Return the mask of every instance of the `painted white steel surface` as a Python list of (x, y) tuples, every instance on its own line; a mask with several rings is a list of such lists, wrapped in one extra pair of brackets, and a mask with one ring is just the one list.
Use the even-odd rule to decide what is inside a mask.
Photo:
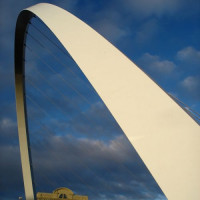
[(29, 147), (27, 142), (28, 140), (27, 138), (25, 117), (24, 106), (24, 96), (22, 90), (23, 92), (23, 80), (22, 76), (18, 75), (15, 79), (16, 83), (15, 85), (16, 93), (16, 105), (17, 109), (18, 131), (20, 147), (20, 151), (22, 167), (23, 177), (24, 185), (26, 200), (32, 200), (34, 199), (33, 186), (32, 179), (30, 162), (28, 150)]
[(156, 84), (133, 63), (110, 43), (86, 24), (68, 12), (50, 4), (42, 3), (27, 9), (39, 17), (50, 29), (56, 36), (67, 50), (81, 69), (98, 93), (128, 138), (139, 154), (168, 199), (173, 200), (200, 200), (200, 126), (184, 111)]

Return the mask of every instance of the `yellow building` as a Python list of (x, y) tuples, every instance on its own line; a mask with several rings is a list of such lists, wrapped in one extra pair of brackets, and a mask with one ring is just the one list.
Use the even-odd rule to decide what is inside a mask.
[(63, 188), (59, 188), (55, 190), (51, 193), (44, 193), (38, 192), (37, 195), (37, 200), (58, 200), (62, 199), (75, 200), (88, 200), (88, 196), (75, 195), (70, 189), (62, 187)]

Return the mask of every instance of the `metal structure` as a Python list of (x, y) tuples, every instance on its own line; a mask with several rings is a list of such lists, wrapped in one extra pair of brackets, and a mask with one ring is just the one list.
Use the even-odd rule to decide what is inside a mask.
[(26, 120), (26, 106), (24, 96), (24, 43), (27, 24), (30, 18), (34, 15), (38, 16), (49, 28), (63, 45), (83, 72), (104, 102), (128, 138), (169, 200), (199, 200), (200, 198), (200, 140), (200, 127), (179, 105), (130, 60), (100, 35), (83, 22), (68, 12), (51, 4), (41, 3), (22, 11), (19, 15), (16, 28), (15, 49), (15, 64), (16, 98), (18, 126), (20, 145), (26, 200), (34, 200), (34, 191), (31, 168), (31, 163)]

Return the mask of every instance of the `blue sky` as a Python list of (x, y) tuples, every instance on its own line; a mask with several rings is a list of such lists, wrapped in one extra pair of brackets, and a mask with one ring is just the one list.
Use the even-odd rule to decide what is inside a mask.
[[(196, 0), (189, 1), (185, 0), (113, 0), (107, 1), (77, 0), (27, 1), (23, 0), (17, 1), (6, 0), (0, 2), (0, 107), (0, 164), (0, 195), (5, 199), (15, 199), (24, 193), (21, 170), (17, 130), (14, 85), (14, 35), (16, 18), (20, 10), (40, 2), (48, 2), (59, 6), (71, 12), (91, 26), (117, 47), (143, 70), (165, 90), (181, 100), (200, 114), (200, 2)], [(157, 200), (165, 198), (161, 191), (136, 153), (124, 136), (121, 130), (96, 94), (91, 88), (84, 77), (69, 58), (53, 51), (64, 62), (72, 66), (71, 70), (78, 74), (79, 78), (72, 82), (72, 87), (78, 87), (79, 92), (90, 101), (89, 105), (77, 97), (77, 92), (58, 86), (69, 83), (66, 79), (71, 80), (73, 76), (62, 68), (48, 52), (43, 52), (46, 61), (55, 66), (56, 74), (60, 72), (59, 77), (46, 69), (38, 71), (41, 62), (32, 60), (31, 52), (27, 53), (27, 61), (28, 65), (27, 72), (30, 76), (27, 80), (29, 121), (29, 127), (32, 131), (31, 140), (36, 183), (36, 187), (38, 191), (44, 190), (50, 192), (56, 187), (64, 184), (78, 193), (83, 193), (92, 187), (88, 192), (90, 199), (152, 199)], [(44, 111), (35, 108), (31, 101), (39, 102)], [(48, 83), (44, 84), (41, 74), (49, 75)], [(47, 91), (46, 97), (42, 98), (37, 88)], [(78, 109), (74, 110), (74, 105), (68, 103), (66, 97), (70, 97), (70, 101), (77, 105)], [(58, 103), (53, 107), (52, 102), (46, 101), (47, 97)], [(58, 106), (65, 107), (65, 111), (57, 112)], [(30, 44), (39, 51), (38, 47), (34, 46), (33, 41), (28, 37)], [(65, 152), (70, 152), (70, 159), (66, 159)], [(49, 85), (49, 83), (60, 89), (59, 91)], [(88, 121), (92, 122), (93, 126), (88, 126)], [(75, 168), (71, 163), (78, 163)], [(33, 84), (37, 84), (34, 90)], [(38, 119), (42, 119), (38, 125)], [(53, 158), (57, 162), (51, 162)], [(30, 29), (34, 33), (34, 28)], [(70, 116), (65, 113), (70, 112)], [(56, 173), (55, 169), (60, 169)], [(48, 37), (52, 37), (49, 33)], [(58, 159), (55, 155), (59, 155)]]

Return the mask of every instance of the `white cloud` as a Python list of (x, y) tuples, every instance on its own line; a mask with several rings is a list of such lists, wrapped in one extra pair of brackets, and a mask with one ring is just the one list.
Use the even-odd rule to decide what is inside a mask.
[[(81, 186), (84, 190), (89, 186), (96, 195), (95, 199), (99, 199), (98, 195), (104, 194), (108, 199), (109, 195), (109, 191), (113, 191), (114, 195), (126, 194), (125, 196), (129, 199), (135, 197), (139, 197), (136, 199), (154, 199), (153, 197), (157, 196), (157, 192), (153, 186), (155, 184), (151, 176), (144, 167), (144, 165), (133, 148), (130, 144), (125, 136), (119, 136), (108, 142), (101, 141), (97, 139), (90, 139), (76, 138), (71, 135), (63, 136), (52, 136), (46, 137), (46, 141), (40, 142), (38, 141), (34, 147), (32, 147), (34, 171), (36, 179), (36, 183), (39, 182), (41, 186), (45, 179), (42, 177), (48, 177), (48, 181), (46, 185), (54, 180), (54, 182), (58, 182), (60, 187), (61, 183), (70, 184), (78, 191), (79, 191)], [(149, 193), (152, 198), (147, 198), (144, 192)], [(64, 182), (65, 177), (68, 181)], [(115, 199), (114, 197), (110, 197), (110, 199)], [(99, 184), (102, 187), (99, 189)], [(87, 192), (90, 193), (89, 189)]]
[(1, 129), (5, 129), (3, 130), (7, 129), (11, 129), (16, 127), (16, 122), (8, 118), (4, 118), (0, 121), (0, 125)]
[(198, 0), (193, 0), (189, 1), (185, 0), (124, 0), (117, 0), (120, 4), (122, 8), (122, 5), (125, 9), (131, 13), (131, 15), (140, 20), (146, 18), (153, 16), (159, 17), (168, 16), (172, 17), (174, 16), (183, 18), (184, 17), (190, 16), (194, 16), (195, 13), (199, 13), (200, 7), (199, 9), (199, 4)]
[(118, 25), (108, 20), (100, 20), (102, 21), (98, 21), (96, 27), (94, 28), (98, 30), (97, 31), (103, 35), (104, 37), (110, 41), (115, 42), (128, 34), (125, 30), (124, 30)]
[[(46, 149), (44, 146), (42, 152), (37, 147), (32, 149), (33, 154), (33, 158), (37, 158), (35, 161), (39, 167), (40, 170), (44, 170), (50, 166), (55, 165), (59, 169), (67, 167), (68, 170), (73, 170), (75, 167), (73, 163), (81, 163), (76, 168), (81, 169), (82, 165), (87, 162), (87, 166), (94, 166), (98, 165), (98, 168), (112, 164), (112, 162), (116, 163), (120, 163), (127, 162), (131, 161), (130, 158), (134, 159), (132, 151), (135, 153), (134, 149), (131, 146), (128, 141), (124, 136), (120, 136), (112, 140), (107, 144), (100, 140), (96, 139), (75, 138), (71, 135), (63, 136), (57, 136), (53, 135), (46, 139)], [(52, 157), (50, 160), (49, 157), (59, 155), (59, 159), (55, 158), (53, 160), (57, 161), (52, 163)], [(65, 156), (67, 151), (70, 155), (66, 158)], [(35, 147), (39, 145), (37, 143)], [(89, 160), (86, 158), (90, 158)]]
[(10, 143), (14, 143), (12, 142), (16, 143), (17, 135), (17, 125), (16, 121), (12, 121), (14, 120), (5, 117), (0, 120), (0, 143), (6, 145), (4, 144)]
[(157, 21), (154, 19), (150, 19), (152, 20), (149, 20), (140, 27), (138, 33), (137, 31), (136, 36), (135, 38), (136, 42), (142, 43), (146, 42), (151, 39), (152, 39), (152, 37), (156, 35), (158, 28)]
[(166, 60), (161, 60), (159, 56), (148, 54), (150, 53), (145, 53), (139, 60), (139, 64), (140, 66), (145, 68), (151, 72), (158, 74), (159, 74), (163, 75), (172, 73), (176, 66), (172, 61)]
[(190, 76), (186, 77), (183, 81), (181, 81), (180, 85), (185, 95), (187, 95), (197, 99), (200, 99), (200, 76)]
[(92, 27), (105, 37), (105, 38), (114, 43), (115, 42), (116, 42), (122, 38), (125, 37), (130, 34), (129, 27), (128, 29), (125, 25), (127, 21), (127, 19), (124, 19), (123, 12), (118, 12), (115, 4), (114, 6), (112, 2), (108, 2), (105, 7), (104, 9), (101, 9), (96, 12), (93, 13), (93, 20)]
[(58, 1), (54, 2), (55, 4), (56, 5), (61, 7), (65, 9), (65, 10), (72, 11), (75, 9), (76, 9), (78, 1), (79, 0), (71, 0), (65, 1), (67, 0), (61, 0), (63, 1)]
[(193, 91), (198, 89), (200, 86), (200, 77), (188, 76), (190, 77), (185, 78), (181, 83), (182, 86), (188, 91), (193, 92)]
[(200, 51), (199, 51), (194, 48), (190, 46), (185, 48), (184, 48), (181, 50), (177, 52), (177, 57), (180, 61), (193, 64), (200, 64)]
[(150, 0), (152, 1), (146, 0), (127, 0), (124, 2), (123, 0), (123, 3), (127, 9), (131, 10), (133, 13), (133, 15), (138, 16), (136, 17), (141, 18), (148, 17), (154, 15), (159, 17), (165, 14), (170, 14), (170, 15), (176, 12), (182, 5), (182, 1), (180, 0)]

